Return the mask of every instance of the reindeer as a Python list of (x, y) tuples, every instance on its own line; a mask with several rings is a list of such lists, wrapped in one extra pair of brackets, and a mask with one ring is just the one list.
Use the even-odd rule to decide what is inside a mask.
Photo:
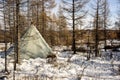
[(9, 78), (6, 76), (2, 76), (1, 75), (0, 80), (7, 80)]
[(50, 63), (55, 62), (57, 57), (56, 56), (55, 54), (51, 54), (47, 55), (46, 59), (47, 57), (47, 62)]

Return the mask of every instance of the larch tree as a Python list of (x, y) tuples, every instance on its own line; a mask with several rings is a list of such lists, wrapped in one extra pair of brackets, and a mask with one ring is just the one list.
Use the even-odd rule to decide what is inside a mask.
[(118, 9), (117, 13), (118, 17), (117, 15), (117, 21), (115, 23), (116, 28), (117, 26), (118, 31), (117, 35), (119, 40), (120, 40), (120, 0), (118, 0), (118, 4), (117, 11)]
[[(7, 22), (9, 26), (9, 31), (11, 35), (12, 33), (11, 20), (10, 22), (11, 18), (11, 0), (10, 0), (8, 1), (7, 2), (7, 8), (6, 12), (8, 13), (7, 18), (8, 16)], [(11, 45), (13, 41), (12, 40), (12, 35), (10, 39)], [(9, 34), (9, 36), (10, 36), (10, 35)]]
[(120, 0), (119, 1), (118, 12), (118, 22), (119, 30), (118, 35), (120, 41)]
[[(9, 29), (10, 35), (9, 35), (11, 39), (10, 40), (11, 43), (13, 43), (13, 36), (12, 36), (14, 32), (13, 28), (14, 30), (14, 21), (16, 23), (14, 19), (14, 18), (16, 15), (15, 9), (16, 11), (15, 7), (16, 9), (15, 5), (15, 1), (11, 0), (8, 0), (6, 3), (7, 6), (6, 11), (7, 15), (8, 13), (7, 18), (7, 22), (6, 22), (9, 27)], [(19, 18), (19, 29), (20, 35), (21, 37), (27, 25), (26, 16), (22, 14), (19, 12), (19, 16), (18, 14)], [(24, 5), (24, 3), (20, 2), (20, 3), (19, 2), (20, 6), (22, 6)], [(21, 11), (22, 13), (21, 9), (22, 10), (22, 7), (21, 8), (20, 12)], [(20, 4), (23, 3), (22, 4), (22, 5)], [(24, 6), (23, 8), (25, 8)], [(22, 1), (23, 0), (21, 0), (21, 1)], [(13, 8), (14, 8), (14, 9), (13, 10)], [(16, 18), (15, 17), (15, 19), (16, 19)]]
[(118, 0), (118, 20), (119, 26), (118, 24), (119, 27), (119, 31), (120, 29), (120, 0)]
[(20, 35), (18, 36), (22, 37), (25, 32), (27, 27), (28, 27), (28, 23), (26, 17), (25, 19), (25, 15), (19, 14), (19, 31)]
[(47, 23), (48, 19), (48, 14), (46, 13), (50, 10), (51, 10), (56, 6), (55, 1), (56, 0), (35, 0), (37, 1), (34, 0), (30, 2), (31, 10), (30, 12), (32, 13), (32, 19), (35, 24), (36, 24), (38, 29), (41, 33), (44, 38), (47, 39), (45, 36), (46, 34), (46, 30), (48, 26), (47, 25), (48, 21)]
[(16, 38), (15, 43), (15, 47), (16, 57), (15, 61), (16, 59), (16, 63), (19, 63), (19, 55), (20, 57), (19, 50), (19, 41), (20, 37), (19, 34), (20, 36), (19, 31), (19, 21), (20, 7), (20, 0), (16, 0), (16, 20), (15, 33), (15, 40)]
[[(72, 46), (73, 54), (76, 54), (76, 44), (75, 40), (76, 42), (75, 37), (75, 30), (76, 20), (81, 19), (86, 15), (86, 11), (83, 9), (85, 5), (89, 0), (68, 0), (70, 1), (66, 0), (62, 0), (62, 4), (64, 5), (62, 5), (64, 12), (67, 12), (63, 14), (65, 14), (66, 15), (67, 14), (66, 19), (67, 18), (69, 22), (72, 22)], [(70, 21), (71, 20), (73, 21)]]
[(6, 11), (5, 13), (6, 7), (6, 3), (5, 5), (6, 1), (4, 0), (2, 1), (3, 5), (2, 3), (3, 7), (3, 18), (4, 22), (3, 20), (4, 24), (4, 37), (5, 49), (4, 48), (5, 54), (5, 72), (8, 72), (7, 65), (7, 40), (6, 35), (7, 37), (6, 32), (7, 32), (6, 21)]
[(55, 14), (51, 14), (51, 18), (50, 16), (49, 19), (48, 30), (47, 31), (49, 32), (46, 33), (49, 37), (51, 47), (55, 45), (56, 45), (57, 41), (56, 38), (57, 40), (57, 33), (56, 35), (57, 27), (57, 16)]
[[(105, 47), (107, 44), (106, 39), (107, 41), (107, 30), (106, 30), (108, 26), (108, 21), (109, 23), (108, 19), (109, 21), (109, 11), (110, 13), (109, 8), (108, 0), (104, 0), (103, 3), (103, 14), (102, 12), (103, 18), (103, 23), (104, 35), (104, 42), (105, 40), (104, 45)], [(106, 52), (106, 47), (105, 50)]]
[[(64, 40), (68, 41), (66, 39), (68, 34), (66, 34), (67, 30), (67, 22), (65, 17), (63, 13), (63, 11), (61, 5), (59, 7), (58, 16), (58, 20), (59, 34), (59, 39), (61, 43), (62, 41), (61, 45), (62, 45), (66, 43), (68, 42), (66, 42), (64, 43)], [(62, 33), (61, 34), (61, 32), (62, 32)]]
[[(95, 4), (94, 2), (95, 5), (92, 5), (92, 9), (94, 10), (94, 14), (92, 14), (94, 20), (93, 21), (94, 33), (95, 37), (94, 35), (95, 47), (95, 56), (97, 57), (99, 54), (99, 47), (98, 49), (99, 41), (99, 37), (98, 33), (99, 35), (99, 30), (103, 28), (102, 15), (103, 17), (102, 13), (103, 14), (102, 10), (103, 12), (103, 1), (101, 0), (95, 0)], [(106, 20), (105, 19), (105, 21), (106, 21)]]
[(41, 6), (42, 9), (41, 14), (42, 15), (41, 20), (42, 24), (41, 25), (41, 31), (42, 29), (41, 33), (42, 33), (44, 38), (47, 39), (45, 36), (46, 32), (47, 24), (46, 19), (47, 21), (47, 13), (46, 12), (50, 10), (51, 9), (52, 9), (56, 6), (55, 1), (56, 0), (42, 0), (41, 3), (42, 3)]
[[(5, 4), (4, 9), (3, 7), (5, 14), (6, 12), (5, 17), (5, 21), (7, 26), (10, 26), (5, 28), (9, 30), (8, 31), (10, 32), (11, 35), (12, 30), (11, 32), (11, 26), (8, 25), (11, 25), (10, 18), (11, 20), (11, 13), (10, 9), (11, 5), (11, 0), (8, 1), (4, 0), (3, 0)], [(12, 40), (10, 35), (8, 35), (10, 37), (8, 38), (11, 43), (12, 43)]]

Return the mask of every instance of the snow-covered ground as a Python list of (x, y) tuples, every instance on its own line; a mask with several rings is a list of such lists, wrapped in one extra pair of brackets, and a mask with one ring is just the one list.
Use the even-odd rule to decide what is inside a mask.
[[(114, 58), (110, 59), (108, 52), (104, 52), (101, 59), (100, 57), (95, 58), (91, 58), (91, 59), (87, 61), (87, 58), (80, 53), (74, 55), (70, 54), (73, 53), (69, 51), (61, 52), (62, 48), (57, 47), (54, 52), (57, 56), (57, 61), (52, 63), (48, 63), (46, 59), (39, 58), (26, 60), (22, 60), (20, 64), (17, 64), (17, 71), (15, 71), (15, 79), (18, 80), (120, 80), (120, 52), (115, 52), (113, 53), (113, 57)], [(8, 69), (10, 73), (8, 76), (8, 80), (13, 80), (13, 62), (14, 62), (9, 56), (8, 59)], [(4, 70), (4, 59), (2, 58), (0, 58), (0, 75), (2, 75), (2, 71)]]

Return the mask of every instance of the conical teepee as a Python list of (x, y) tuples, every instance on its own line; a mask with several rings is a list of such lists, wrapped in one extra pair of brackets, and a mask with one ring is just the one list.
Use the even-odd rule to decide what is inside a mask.
[(43, 58), (47, 57), (47, 55), (52, 53), (52, 51), (48, 44), (46, 42), (41, 35), (34, 25), (31, 25), (27, 30), (26, 32), (21, 39), (20, 44), (20, 48), (19, 46), (20, 52), (20, 58), (26, 59), (33, 58), (42, 57)]

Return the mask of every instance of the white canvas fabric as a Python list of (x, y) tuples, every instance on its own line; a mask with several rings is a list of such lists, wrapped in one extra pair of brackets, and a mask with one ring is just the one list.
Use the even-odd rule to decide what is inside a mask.
[(42, 36), (34, 25), (31, 25), (27, 30), (25, 34), (23, 36), (20, 41), (20, 48), (19, 46), (20, 52), (20, 58), (28, 59), (31, 58), (35, 58), (40, 57), (44, 58), (48, 56), (47, 55), (52, 53), (52, 50), (43, 38)]

